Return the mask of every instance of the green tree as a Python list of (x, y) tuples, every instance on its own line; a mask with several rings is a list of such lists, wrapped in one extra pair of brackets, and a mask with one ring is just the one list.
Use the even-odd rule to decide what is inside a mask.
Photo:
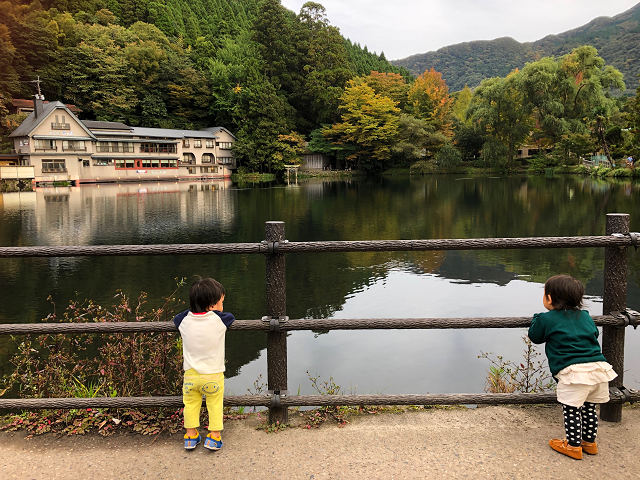
[[(505, 148), (499, 149), (494, 142), (486, 145), (492, 152), (490, 157), (494, 163), (501, 158), (506, 168), (511, 170), (514, 166), (513, 160), (517, 149), (530, 134), (533, 124), (532, 120), (522, 94), (518, 87), (519, 72), (514, 72), (505, 78), (495, 78), (483, 80), (481, 84), (475, 91), (469, 107), (469, 115), (475, 125), (481, 133), (489, 136), (501, 144)], [(506, 156), (502, 157), (501, 149)]]
[(296, 46), (300, 53), (300, 63), (303, 73), (302, 83), (298, 92), (292, 92), (292, 104), (298, 111), (299, 118), (298, 123), (305, 131), (309, 131), (321, 124), (332, 122), (338, 119), (336, 115), (339, 99), (344, 89), (346, 83), (352, 76), (347, 59), (347, 54), (343, 40), (338, 29), (330, 25), (327, 19), (324, 7), (318, 3), (307, 2), (302, 7), (298, 16), (300, 24)]
[(398, 129), (398, 134), (392, 143), (391, 150), (398, 161), (402, 163), (419, 159), (429, 155), (435, 149), (442, 145), (447, 141), (447, 137), (443, 133), (436, 131), (435, 127), (427, 120), (423, 119), (419, 119), (405, 113), (402, 113), (399, 118)]
[(450, 172), (461, 164), (462, 160), (462, 156), (459, 150), (450, 142), (446, 142), (439, 150), (436, 156), (436, 160), (438, 165), (446, 171)]
[(581, 46), (560, 58), (547, 57), (526, 65), (518, 78), (524, 99), (536, 122), (536, 131), (533, 139), (540, 139), (544, 145), (553, 145), (564, 135), (571, 133), (587, 134), (589, 120), (595, 121), (597, 131), (598, 115), (596, 111), (607, 115), (612, 112), (615, 103), (607, 93), (612, 89), (625, 89), (621, 73), (610, 65), (605, 66), (604, 60), (598, 56), (596, 48), (589, 46)]

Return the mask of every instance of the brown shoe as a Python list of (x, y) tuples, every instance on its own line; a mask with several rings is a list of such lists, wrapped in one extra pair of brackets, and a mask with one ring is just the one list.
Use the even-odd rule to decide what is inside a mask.
[(562, 440), (557, 439), (553, 439), (549, 441), (550, 447), (555, 450), (572, 458), (577, 459), (582, 459), (582, 447), (575, 447), (568, 445), (568, 441), (566, 439)]
[(583, 440), (582, 439), (581, 445), (583, 452), (586, 453), (590, 455), (594, 455), (598, 454), (598, 451), (596, 442), (587, 442)]

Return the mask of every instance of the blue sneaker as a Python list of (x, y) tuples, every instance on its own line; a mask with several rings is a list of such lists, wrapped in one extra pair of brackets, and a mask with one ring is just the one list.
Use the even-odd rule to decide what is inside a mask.
[(220, 439), (217, 440), (211, 437), (211, 435), (208, 435), (205, 439), (204, 447), (210, 450), (219, 450), (222, 448), (223, 444), (222, 440)]
[(197, 445), (201, 442), (201, 437), (199, 433), (198, 436), (194, 438), (191, 438), (186, 435), (184, 437), (184, 448), (187, 450), (191, 450), (195, 449)]

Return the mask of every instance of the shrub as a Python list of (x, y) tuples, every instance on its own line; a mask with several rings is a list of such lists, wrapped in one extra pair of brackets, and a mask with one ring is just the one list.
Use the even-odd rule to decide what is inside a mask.
[(454, 147), (451, 143), (445, 143), (438, 152), (436, 156), (436, 160), (440, 168), (450, 172), (461, 164), (462, 160), (462, 156), (458, 149)]
[(623, 168), (616, 168), (609, 171), (606, 176), (608, 177), (621, 178), (627, 178), (632, 177), (633, 173), (631, 169)]
[[(95, 396), (140, 396), (171, 395), (180, 390), (182, 371), (181, 347), (179, 335), (173, 332), (126, 334), (119, 333), (103, 334), (97, 338), (91, 334), (61, 334), (27, 335), (16, 341), (18, 351), (10, 360), (14, 370), (1, 377), (0, 393), (17, 390), (22, 398), (40, 398), (44, 397), (61, 398)], [(144, 292), (138, 297), (136, 305), (132, 305), (128, 296), (120, 291), (116, 295), (120, 302), (111, 309), (106, 309), (89, 300), (83, 302), (71, 301), (60, 319), (54, 311), (43, 320), (49, 322), (82, 323), (142, 321), (155, 321), (171, 319), (174, 307), (179, 303), (174, 298), (176, 289), (161, 308), (148, 311), (143, 308), (147, 298)], [(181, 280), (178, 289), (184, 284)]]
[(487, 167), (487, 166), (486, 162), (482, 159), (477, 159), (473, 161), (472, 164), (474, 168), (483, 168)]
[(548, 160), (545, 156), (536, 156), (529, 159), (529, 166), (526, 173), (537, 175), (542, 175), (546, 173), (546, 170), (549, 165)]
[(571, 173), (580, 174), (584, 175), (589, 173), (589, 170), (585, 165), (581, 164), (574, 167)]

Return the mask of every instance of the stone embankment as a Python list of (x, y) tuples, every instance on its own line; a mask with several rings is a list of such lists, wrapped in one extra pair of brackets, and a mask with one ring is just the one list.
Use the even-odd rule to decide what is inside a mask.
[(255, 430), (258, 420), (253, 414), (248, 420), (226, 422), (223, 438), (225, 446), (217, 453), (205, 451), (200, 445), (194, 452), (184, 452), (180, 435), (149, 437), (133, 434), (119, 434), (104, 438), (97, 435), (56, 438), (46, 435), (26, 440), (23, 432), (0, 434), (0, 479), (133, 479), (148, 478), (171, 479), (214, 478), (253, 479), (521, 479), (595, 479), (599, 478), (640, 479), (640, 408), (623, 408), (623, 423), (615, 424), (601, 422), (598, 439), (600, 454), (577, 461), (559, 454), (549, 448), (548, 439), (564, 435), (560, 406), (509, 407), (492, 406), (475, 409), (435, 410), (353, 417), (344, 428), (326, 424), (317, 429), (290, 428), (275, 434)]

